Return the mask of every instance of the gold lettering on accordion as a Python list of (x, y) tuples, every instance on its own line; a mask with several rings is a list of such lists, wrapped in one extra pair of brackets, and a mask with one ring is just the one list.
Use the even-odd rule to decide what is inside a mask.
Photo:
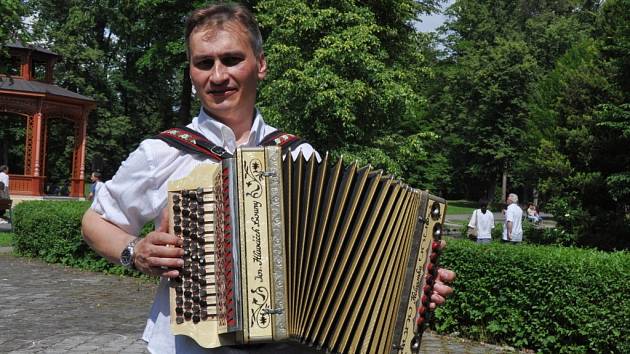
[(268, 198), (265, 153), (263, 149), (239, 149), (237, 158), (240, 174), (238, 178), (241, 213), (242, 211), (241, 226), (242, 234), (240, 242), (243, 256), (246, 261), (241, 263), (242, 270), (243, 308), (244, 324), (243, 333), (245, 342), (270, 341), (273, 337), (270, 311), (272, 307), (271, 294), (270, 241), (267, 202)]

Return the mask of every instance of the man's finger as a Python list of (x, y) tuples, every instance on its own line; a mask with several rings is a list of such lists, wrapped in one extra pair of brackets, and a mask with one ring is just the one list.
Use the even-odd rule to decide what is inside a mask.
[(441, 269), (438, 269), (438, 279), (443, 282), (446, 283), (450, 283), (454, 281), (456, 277), (456, 273), (448, 269), (443, 268), (439, 268)]
[(149, 233), (145, 238), (147, 242), (153, 245), (172, 245), (181, 246), (182, 241), (179, 237), (160, 231), (156, 230), (156, 231)]

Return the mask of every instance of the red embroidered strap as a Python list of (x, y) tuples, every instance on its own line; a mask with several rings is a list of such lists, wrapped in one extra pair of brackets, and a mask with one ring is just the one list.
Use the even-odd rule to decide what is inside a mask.
[(282, 147), (283, 152), (286, 152), (289, 148), (293, 149), (302, 144), (306, 142), (298, 136), (277, 130), (264, 137), (259, 146), (278, 146)]
[(169, 129), (158, 134), (156, 138), (163, 140), (173, 146), (188, 152), (200, 153), (216, 160), (220, 160), (232, 157), (232, 155), (222, 148), (212, 143), (198, 132), (186, 127), (178, 127)]
[[(155, 138), (162, 140), (173, 146), (189, 153), (199, 153), (217, 160), (221, 160), (234, 156), (224, 149), (214, 144), (197, 132), (187, 127), (178, 127), (169, 129), (158, 134)], [(303, 139), (295, 135), (276, 130), (263, 138), (259, 146), (280, 146), (284, 154), (289, 149), (294, 149), (305, 142)]]

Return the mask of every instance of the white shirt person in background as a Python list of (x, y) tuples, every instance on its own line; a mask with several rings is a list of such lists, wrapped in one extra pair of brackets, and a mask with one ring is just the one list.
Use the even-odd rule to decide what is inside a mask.
[(487, 209), (488, 202), (482, 199), (479, 204), (480, 208), (475, 210), (472, 215), (468, 227), (471, 229), (475, 229), (477, 234), (477, 243), (483, 244), (491, 242), (491, 232), (494, 227), (494, 217), (491, 211)]
[(502, 241), (505, 242), (510, 242), (514, 244), (522, 242), (523, 233), (522, 224), (523, 215), (523, 211), (518, 204), (518, 196), (512, 192), (508, 197), (506, 201), (508, 205), (507, 209), (505, 213), (505, 222)]

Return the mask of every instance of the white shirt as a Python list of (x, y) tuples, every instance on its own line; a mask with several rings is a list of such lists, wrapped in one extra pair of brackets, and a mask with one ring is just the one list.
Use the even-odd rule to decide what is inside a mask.
[(0, 182), (3, 182), (8, 192), (9, 182), (9, 175), (4, 172), (0, 172)]
[[(189, 154), (171, 146), (159, 139), (149, 139), (143, 141), (135, 151), (123, 162), (113, 178), (96, 191), (95, 199), (91, 208), (105, 219), (115, 224), (130, 234), (138, 235), (143, 225), (152, 220), (159, 226), (161, 213), (167, 204), (167, 181), (184, 178), (197, 166), (202, 163), (216, 163), (216, 161), (198, 154)], [(210, 350), (199, 347), (194, 340), (186, 336), (173, 336), (170, 330), (168, 282), (164, 277), (160, 283), (142, 338), (148, 342), (148, 350), (153, 353), (186, 353), (207, 352), (216, 353), (242, 353), (245, 351), (229, 348)], [(202, 109), (197, 117), (187, 126), (204, 135), (209, 141), (233, 154), (237, 147), (235, 135), (229, 127), (209, 117)], [(265, 123), (258, 110), (250, 132), (249, 141), (243, 146), (257, 146), (265, 136), (276, 130)], [(301, 151), (307, 159), (315, 152), (309, 144), (303, 144), (291, 154), (296, 158)]]
[(507, 234), (507, 222), (512, 222), (512, 226), (511, 239), (512, 242), (521, 242), (523, 234), (522, 223), (523, 211), (517, 204), (513, 203), (507, 207), (505, 216), (506, 218), (504, 226), (503, 235), (502, 239), (508, 241)]
[(487, 209), (485, 215), (479, 208), (474, 211), (468, 226), (477, 229), (477, 239), (491, 239), (491, 231), (494, 227), (494, 218), (492, 213)]

